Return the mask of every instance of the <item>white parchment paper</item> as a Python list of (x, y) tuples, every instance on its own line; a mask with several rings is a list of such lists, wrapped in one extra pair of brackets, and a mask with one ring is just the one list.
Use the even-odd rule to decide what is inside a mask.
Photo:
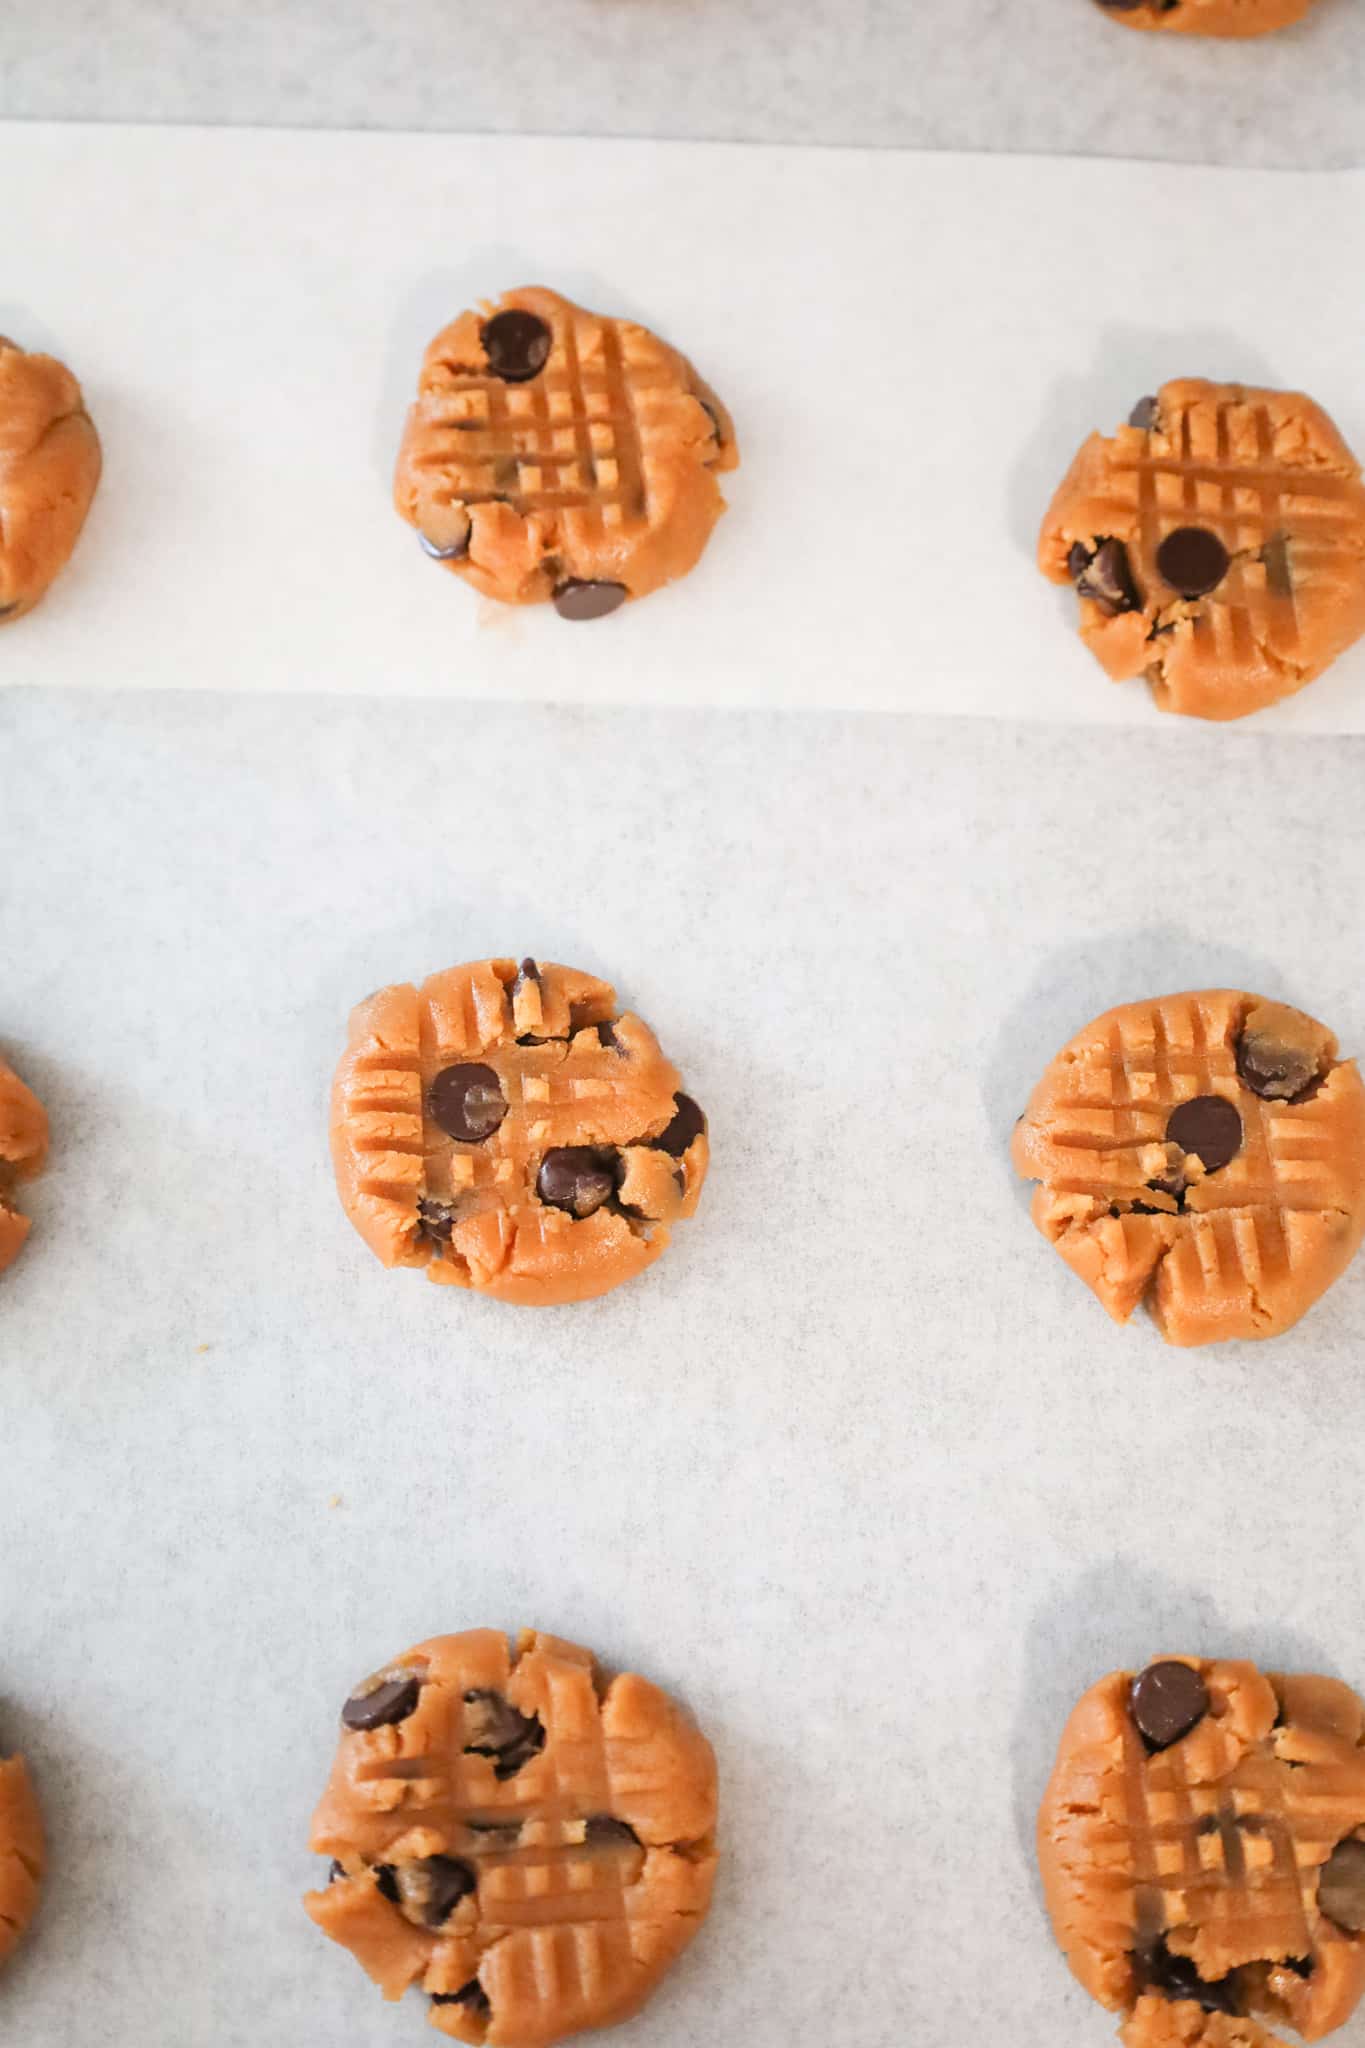
[[(107, 447), (107, 476), (74, 566), (44, 608), (3, 634), (0, 682), (81, 686), (857, 708), (1143, 725), (1160, 722), (1143, 684), (1110, 685), (1075, 635), (1075, 599), (1040, 580), (1032, 556), (1043, 509), (1081, 440), (1170, 375), (1203, 374), (1310, 389), (1364, 450), (1365, 172), (1298, 174), (1111, 163), (523, 138), (319, 135), (11, 126), (0, 130), (7, 227), (0, 332), (61, 352), (80, 373)], [(693, 577), (591, 629), (485, 602), (426, 560), (389, 503), (392, 463), (424, 344), (450, 316), (481, 297), (532, 280), (650, 324), (685, 348), (733, 408), (744, 453), (727, 516)], [(1365, 648), (1259, 723), (1282, 730), (1365, 731)]]
[[(1365, 1264), (1276, 1345), (1168, 1351), (1145, 1323), (1118, 1331), (1032, 1230), (1005, 1156), (1011, 1124), (1046, 1056), (1099, 1008), (1151, 991), (1229, 981), (1305, 1004), (1364, 1046), (1365, 744), (1175, 725), (1124, 734), (958, 720), (51, 691), (0, 698), (0, 1040), (53, 1111), (53, 1169), (33, 1191), (34, 1239), (0, 1288), (0, 1713), (38, 1770), (53, 1834), (53, 1881), (39, 1930), (0, 1987), (0, 2036), (31, 2048), (273, 2048), (307, 2042), (390, 2048), (427, 2039), (419, 2000), (393, 2011), (302, 1915), (307, 1825), (350, 1683), (428, 1631), (535, 1620), (679, 1690), (717, 1742), (723, 1774), (725, 1866), (710, 1924), (630, 2039), (633, 2048), (1017, 2044), (1017, 2048), (1098, 2048), (1114, 2035), (1051, 1950), (1032, 1869), (1031, 1818), (1068, 1703), (1101, 1670), (1169, 1649), (1225, 1650), (1365, 1681), (1359, 1614)], [(655, 1026), (711, 1116), (715, 1163), (700, 1213), (651, 1275), (594, 1305), (516, 1312), (379, 1268), (339, 1213), (325, 1155), (325, 1092), (349, 1005), (379, 982), (505, 949), (604, 971)]]

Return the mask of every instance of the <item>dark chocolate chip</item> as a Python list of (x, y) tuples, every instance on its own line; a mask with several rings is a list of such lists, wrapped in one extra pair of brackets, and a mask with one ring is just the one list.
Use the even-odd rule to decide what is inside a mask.
[(419, 543), (425, 554), (433, 560), (443, 561), (461, 558), (469, 554), (470, 536), (468, 530), (461, 541), (451, 546), (441, 546), (433, 542), (424, 534), (419, 531), (418, 535)]
[(624, 1822), (610, 1815), (596, 1815), (589, 1818), (586, 1824), (586, 1843), (605, 1845), (614, 1843), (639, 1845), (639, 1838), (634, 1829)]
[(1172, 1113), (1166, 1125), (1166, 1140), (1177, 1145), (1187, 1154), (1197, 1155), (1209, 1175), (1226, 1166), (1240, 1151), (1243, 1140), (1243, 1121), (1235, 1105), (1222, 1096), (1206, 1095), (1182, 1103)]
[(523, 1716), (502, 1694), (486, 1689), (474, 1689), (463, 1694), (467, 1709), (465, 1731), (469, 1738), (464, 1745), (466, 1753), (483, 1755), (495, 1759), (495, 1776), (501, 1780), (512, 1776), (544, 1748), (545, 1729), (537, 1715)]
[(1130, 1692), (1130, 1713), (1150, 1750), (1164, 1750), (1189, 1732), (1208, 1712), (1209, 1698), (1202, 1676), (1191, 1667), (1172, 1659), (1151, 1664), (1134, 1680)]
[(507, 1112), (508, 1104), (496, 1072), (485, 1063), (465, 1062), (447, 1067), (437, 1074), (430, 1091), (430, 1112), (434, 1121), (451, 1137), (461, 1142), (475, 1143), (484, 1141), (498, 1129)]
[(1177, 528), (1165, 537), (1157, 550), (1156, 561), (1158, 570), (1164, 581), (1186, 598), (1192, 599), (1211, 592), (1226, 576), (1230, 561), (1228, 552), (1219, 536), (1207, 529), (1195, 526)]
[(1137, 1958), (1139, 1973), (1150, 1987), (1172, 2002), (1195, 2002), (1205, 2011), (1238, 2016), (1240, 2011), (1236, 1973), (1211, 1981), (1203, 1979), (1190, 1959), (1171, 1952), (1163, 1938)]
[(373, 1873), (377, 1890), (387, 1900), (396, 1905), (400, 1904), (400, 1895), (396, 1870), (392, 1865), (381, 1864), (374, 1866)]
[(553, 339), (551, 328), (537, 314), (510, 307), (494, 316), (482, 327), (481, 338), (491, 372), (506, 382), (526, 382), (539, 374), (550, 356)]
[(628, 592), (623, 584), (614, 581), (571, 578), (557, 585), (553, 597), (554, 606), (562, 618), (573, 621), (590, 621), (609, 615), (625, 602)]
[(1312, 1977), (1314, 1969), (1314, 1961), (1311, 1957), (1290, 1957), (1285, 1959), (1283, 1966), (1306, 1980)]
[(422, 1197), (418, 1203), (418, 1236), (420, 1240), (441, 1243), (450, 1242), (456, 1217), (454, 1206)]
[(462, 1860), (442, 1855), (433, 1855), (402, 1867), (399, 1880), (403, 1904), (427, 1926), (434, 1928), (444, 1925), (461, 1901), (477, 1889), (477, 1876), (473, 1867)]
[(567, 1211), (580, 1220), (600, 1209), (616, 1192), (620, 1171), (620, 1156), (614, 1149), (583, 1146), (556, 1147), (545, 1154), (537, 1179), (537, 1191), (543, 1203)]
[(1318, 1903), (1323, 1913), (1343, 1930), (1355, 1934), (1365, 1932), (1365, 1842), (1351, 1837), (1338, 1845), (1322, 1870), (1319, 1882)]
[(522, 959), (514, 985), (514, 990), (520, 989), (526, 981), (532, 981), (539, 985), (541, 980), (538, 964), (532, 957), (528, 956)]
[(1239, 1076), (1249, 1090), (1265, 1100), (1294, 1102), (1310, 1093), (1322, 1077), (1321, 1067), (1309, 1047), (1286, 1044), (1265, 1033), (1245, 1032), (1236, 1045), (1236, 1063)]
[(329, 1867), (328, 1880), (329, 1886), (344, 1878), (346, 1874), (343, 1864), (337, 1859), (333, 1859)]
[(1078, 542), (1071, 550), (1068, 559), (1068, 570), (1075, 582), (1078, 595), (1093, 600), (1111, 617), (1138, 608), (1138, 600), (1125, 545), (1116, 539), (1105, 538), (1091, 551)]
[(467, 2007), (476, 2016), (486, 2018), (491, 2012), (491, 2002), (477, 1979), (472, 1979), (453, 1993), (436, 1993), (431, 1995), (431, 2002), (436, 2005), (461, 2005)]
[(344, 1727), (354, 1731), (365, 1731), (402, 1722), (416, 1709), (422, 1684), (416, 1675), (401, 1673), (393, 1676), (384, 1676), (354, 1693), (345, 1703), (341, 1717)]
[(598, 1030), (600, 1045), (605, 1049), (625, 1056), (625, 1049), (616, 1035), (612, 1021), (598, 1024)]
[(1150, 431), (1155, 423), (1158, 412), (1158, 401), (1155, 395), (1147, 395), (1140, 399), (1133, 408), (1128, 421), (1130, 427), (1144, 431)]
[(675, 1114), (662, 1134), (650, 1141), (652, 1146), (680, 1159), (697, 1137), (707, 1130), (706, 1116), (692, 1097), (679, 1093), (674, 1096)]

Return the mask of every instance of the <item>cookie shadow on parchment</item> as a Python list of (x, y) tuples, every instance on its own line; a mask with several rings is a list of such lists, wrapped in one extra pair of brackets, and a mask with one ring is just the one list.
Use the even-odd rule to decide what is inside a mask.
[[(1265, 1670), (1321, 1673), (1361, 1684), (1365, 1670), (1340, 1670), (1337, 1658), (1314, 1639), (1280, 1619), (1229, 1617), (1205, 1588), (1171, 1579), (1136, 1558), (1117, 1553), (1050, 1591), (1027, 1625), (1019, 1699), (1011, 1741), (1011, 1782), (1016, 1833), (1040, 1911), (1043, 1903), (1035, 1851), (1035, 1819), (1061, 1734), (1072, 1707), (1088, 1687), (1114, 1668), (1136, 1670), (1158, 1656), (1180, 1654), (1249, 1658)], [(1283, 1583), (1266, 1585), (1265, 1613), (1293, 1612), (1300, 1588), (1287, 1572)]]
[[(1154, 923), (1126, 931), (1098, 933), (1063, 947), (1044, 960), (1020, 998), (1004, 1014), (987, 1065), (982, 1092), (1002, 1171), (1013, 1177), (1009, 1148), (1014, 1126), (1050, 1059), (1088, 1022), (1119, 1004), (1199, 988), (1234, 987), (1297, 1003), (1302, 993), (1286, 987), (1277, 966), (1263, 955), (1220, 939), (1209, 940), (1176, 924)], [(1015, 1179), (1019, 1205), (1026, 1210), (1032, 1195), (1031, 1184)]]
[[(1032, 557), (1044, 516), (1077, 451), (1093, 431), (1109, 436), (1127, 417), (1138, 400), (1176, 377), (1200, 377), (1270, 386), (1295, 383), (1292, 374), (1278, 371), (1246, 337), (1215, 328), (1162, 330), (1120, 326), (1101, 331), (1089, 367), (1075, 369), (1043, 392), (1035, 426), (1008, 475), (1008, 522), (1015, 543)], [(1064, 590), (1058, 595), (1073, 605), (1070, 593)]]

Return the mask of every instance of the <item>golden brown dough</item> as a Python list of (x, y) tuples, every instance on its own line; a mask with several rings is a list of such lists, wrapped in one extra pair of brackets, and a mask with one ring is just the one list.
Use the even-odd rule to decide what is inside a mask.
[(1253, 37), (1288, 26), (1304, 18), (1316, 0), (1097, 0), (1097, 4), (1115, 21), (1134, 29), (1234, 38)]
[(37, 1908), (45, 1866), (45, 1847), (41, 1817), (34, 1788), (22, 1757), (0, 1758), (0, 1965), (8, 1958), (25, 1932)]
[(1255, 2023), (1258, 2017), (1316, 2040), (1348, 2019), (1365, 1989), (1365, 1709), (1351, 1688), (1331, 1678), (1260, 1673), (1250, 1662), (1182, 1657), (1159, 1660), (1139, 1674), (1113, 1672), (1084, 1694), (1067, 1723), (1038, 1819), (1038, 1858), (1054, 1932), (1075, 1976), (1102, 2005), (1128, 2014), (1121, 2036), (1130, 2048), (1265, 2048), (1277, 2039)]
[(669, 1225), (696, 1209), (710, 1156), (705, 1118), (642, 1019), (619, 1011), (611, 985), (552, 962), (485, 960), (380, 991), (357, 1007), (333, 1087), (331, 1137), (339, 1194), (353, 1224), (387, 1266), (426, 1266), (430, 1278), (526, 1305), (553, 1305), (597, 1296), (648, 1267), (669, 1243)]
[(1161, 709), (1217, 720), (1236, 719), (1299, 690), (1365, 632), (1365, 493), (1359, 465), (1326, 413), (1303, 394), (1184, 379), (1168, 383), (1108, 439), (1094, 433), (1082, 447), (1049, 508), (1039, 540), (1039, 565), (1052, 582), (1075, 584), (1080, 598), (1081, 636), (1113, 680), (1145, 676)]
[(1240, 991), (1207, 990), (1121, 1006), (1080, 1031), (1049, 1065), (1014, 1133), (1012, 1154), (1019, 1175), (1040, 1182), (1031, 1205), (1035, 1224), (1120, 1322), (1145, 1299), (1166, 1341), (1180, 1345), (1276, 1335), (1290, 1327), (1344, 1271), (1365, 1235), (1365, 1091), (1354, 1061), (1339, 1060), (1335, 1036), (1303, 1013)]
[(64, 366), (49, 356), (28, 353), (0, 336), (0, 624), (15, 620), (37, 603), (65, 565), (76, 544), (101, 474), (101, 448), (77, 381)]
[(536, 1631), (522, 1631), (513, 1657), (500, 1631), (475, 1630), (425, 1641), (362, 1684), (345, 1704), (339, 1756), (312, 1826), (311, 1848), (334, 1859), (329, 1885), (304, 1901), (315, 1923), (354, 1954), (389, 1999), (418, 1983), (430, 1999), (430, 2023), (456, 2040), (499, 2048), (544, 2048), (570, 2034), (626, 2019), (642, 2005), (708, 1912), (715, 1866), (716, 1772), (711, 1747), (688, 1717), (659, 1688), (632, 1674), (605, 1681), (584, 1649)]
[(48, 1149), (48, 1121), (40, 1102), (4, 1061), (0, 1058), (0, 1273), (19, 1255), (31, 1227), (28, 1219), (12, 1203), (17, 1184), (36, 1177), (46, 1165)]
[(725, 504), (715, 476), (739, 463), (733, 424), (720, 401), (680, 354), (639, 325), (586, 312), (549, 290), (525, 287), (458, 318), (429, 345), (398, 458), (394, 495), (399, 513), (417, 529), (427, 553), (489, 597), (518, 605), (553, 600), (566, 618), (595, 618), (688, 572), (696, 563)]

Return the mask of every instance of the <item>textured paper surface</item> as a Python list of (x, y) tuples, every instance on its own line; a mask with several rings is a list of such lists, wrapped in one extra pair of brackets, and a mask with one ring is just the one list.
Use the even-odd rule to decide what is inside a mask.
[[(33, 1191), (34, 1239), (0, 1288), (0, 1714), (35, 1762), (53, 1831), (54, 1877), (41, 1927), (0, 1988), (0, 2032), (33, 2048), (229, 2048), (304, 2041), (395, 2048), (430, 2040), (418, 2000), (392, 2011), (295, 1903), (321, 1872), (304, 1847), (347, 1687), (377, 1662), (436, 1628), (538, 1621), (678, 1689), (710, 1729), (722, 1759), (725, 1863), (712, 1920), (626, 2048), (1013, 2044), (1011, 2048), (1102, 2048), (1115, 2034), (1053, 1955), (1031, 1869), (1030, 1820), (1069, 1701), (1099, 1671), (1170, 1649), (1219, 1649), (1365, 1681), (1359, 1614), (1365, 1264), (1275, 1346), (1167, 1351), (1146, 1323), (1119, 1331), (1031, 1229), (1005, 1147), (1040, 1065), (1077, 1026), (1114, 1000), (1201, 983), (1239, 983), (1309, 1006), (1361, 1048), (1365, 745), (1186, 727), (1111, 734), (957, 721), (519, 707), (54, 693), (0, 699), (0, 1040), (53, 1111), (53, 1171)], [(325, 1092), (349, 1005), (381, 982), (495, 950), (532, 951), (606, 973), (656, 1027), (711, 1116), (715, 1163), (700, 1212), (652, 1274), (598, 1303), (554, 1312), (508, 1310), (378, 1267), (337, 1209), (325, 1154)]]
[[(1086, 432), (1124, 419), (1135, 399), (1170, 375), (1200, 373), (1311, 389), (1359, 450), (1365, 443), (1358, 354), (1365, 300), (1365, 173), (1302, 175), (1092, 163), (641, 143), (10, 127), (0, 131), (0, 176), (10, 197), (0, 331), (57, 349), (81, 374), (107, 446), (107, 477), (75, 566), (44, 609), (4, 634), (0, 675), (8, 683), (218, 689), (969, 712), (1085, 723), (1157, 723), (1143, 684), (1111, 685), (1075, 636), (1075, 599), (1044, 584), (1032, 566), (1037, 527), (1052, 491)], [(392, 461), (424, 344), (450, 315), (482, 296), (533, 279), (652, 325), (685, 348), (733, 408), (745, 456), (722, 524), (700, 569), (682, 584), (591, 628), (486, 603), (426, 559), (389, 504)], [(1262, 723), (1291, 730), (1365, 731), (1365, 647)]]

